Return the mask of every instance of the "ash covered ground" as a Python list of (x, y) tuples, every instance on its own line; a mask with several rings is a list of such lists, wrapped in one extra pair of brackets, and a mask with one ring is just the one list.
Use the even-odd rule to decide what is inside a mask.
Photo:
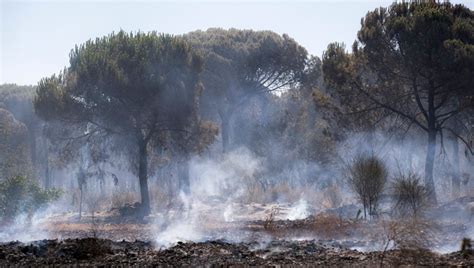
[(443, 255), (424, 251), (409, 251), (391, 250), (384, 253), (378, 252), (372, 252), (366, 253), (348, 249), (336, 244), (332, 245), (327, 243), (314, 241), (272, 241), (263, 247), (258, 243), (231, 243), (223, 241), (191, 242), (184, 243), (180, 242), (168, 249), (156, 249), (152, 243), (139, 241), (131, 242), (114, 242), (110, 240), (91, 238), (82, 239), (50, 240), (44, 240), (28, 243), (12, 242), (0, 245), (0, 265), (7, 265), (69, 265), (73, 264), (86, 265), (132, 265), (147, 266), (162, 265), (185, 266), (232, 265), (314, 265), (347, 266), (360, 265), (364, 266), (393, 265), (450, 266), (457, 265), (472, 266), (474, 262), (473, 256), (467, 257), (458, 252)]
[[(304, 202), (293, 204), (233, 204), (229, 207), (220, 208), (217, 199), (214, 204), (198, 205), (186, 213), (171, 209), (165, 214), (157, 213), (141, 220), (123, 215), (124, 208), (94, 213), (85, 213), (80, 220), (77, 213), (66, 213), (52, 214), (26, 228), (17, 229), (3, 226), (2, 241), (8, 241), (21, 237), (22, 241), (0, 243), (0, 265), (36, 266), (41, 265), (137, 265), (141, 266), (170, 265), (180, 266), (185, 265), (276, 265), (369, 266), (397, 266), (401, 265), (416, 266), (474, 266), (474, 254), (465, 244), (465, 250), (461, 251), (462, 240), (473, 232), (469, 219), (460, 218), (452, 219), (453, 213), (462, 212), (463, 199), (435, 208), (439, 211), (444, 208), (446, 217), (416, 223), (379, 219), (370, 221), (345, 216), (355, 209), (353, 205), (320, 211), (313, 208)], [(399, 240), (404, 240), (407, 244), (401, 245)], [(165, 215), (168, 221), (160, 221)], [(406, 238), (413, 235), (412, 240)]]

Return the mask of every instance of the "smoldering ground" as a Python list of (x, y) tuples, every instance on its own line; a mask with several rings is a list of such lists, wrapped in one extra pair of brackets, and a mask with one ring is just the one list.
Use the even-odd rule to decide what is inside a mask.
[[(120, 214), (118, 207), (138, 201), (135, 192), (138, 187), (135, 180), (126, 181), (128, 171), (116, 169), (120, 165), (107, 166), (105, 180), (101, 182), (94, 174), (89, 178), (83, 196), (82, 218), (79, 219), (77, 193), (67, 196), (27, 219), (25, 215), (17, 217), (14, 224), (2, 231), (2, 241), (28, 241), (50, 238), (87, 237), (92, 235), (117, 240), (139, 238), (152, 241), (156, 248), (167, 248), (179, 242), (202, 242), (214, 240), (222, 240), (234, 243), (247, 242), (258, 242), (264, 245), (274, 240), (298, 240), (329, 239), (347, 247), (365, 251), (382, 250), (383, 227), (373, 222), (364, 227), (357, 215), (362, 208), (344, 180), (347, 165), (356, 154), (369, 149), (383, 159), (393, 173), (416, 169), (422, 162), (423, 144), (418, 144), (419, 148), (413, 143), (390, 141), (380, 134), (373, 134), (371, 143), (379, 146), (371, 147), (364, 143), (365, 136), (354, 135), (352, 139), (346, 140), (339, 146), (341, 167), (337, 169), (326, 169), (315, 163), (296, 161), (278, 177), (267, 177), (265, 158), (257, 156), (244, 146), (218, 157), (196, 156), (190, 160), (190, 194), (180, 192), (168, 198), (169, 191), (165, 189), (152, 193), (152, 200), (171, 200), (171, 205), (154, 207), (154, 212), (143, 222), (136, 222), (132, 215)], [(454, 207), (458, 214), (455, 221), (443, 215), (445, 208), (435, 208), (428, 217), (439, 224), (439, 228), (433, 233), (431, 249), (444, 252), (457, 250), (463, 237), (469, 237), (473, 230), (469, 226), (469, 216), (462, 203)], [(388, 187), (386, 195), (380, 206), (381, 219), (388, 217), (392, 206)], [(416, 152), (407, 159), (401, 158), (408, 149)], [(114, 177), (119, 177), (120, 185), (114, 185)], [(55, 226), (62, 226), (62, 230), (54, 230)], [(152, 179), (156, 184), (164, 182)], [(172, 182), (168, 182), (168, 187), (173, 187)], [(284, 175), (293, 179), (283, 179)], [(334, 230), (334, 223), (339, 230)]]

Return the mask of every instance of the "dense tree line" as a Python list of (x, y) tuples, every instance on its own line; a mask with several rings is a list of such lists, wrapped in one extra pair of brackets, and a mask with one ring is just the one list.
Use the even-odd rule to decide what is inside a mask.
[[(426, 136), (425, 184), (436, 201), (434, 177), (436, 150), (443, 152), (446, 138), (452, 142), (454, 162), (459, 163), (460, 147), (469, 162), (473, 155), (474, 69), (474, 27), (473, 12), (464, 6), (445, 3), (400, 3), (368, 12), (361, 22), (361, 27), (350, 53), (342, 43), (331, 43), (320, 59), (311, 55), (291, 37), (266, 31), (212, 29), (174, 36), (152, 32), (127, 33), (122, 31), (77, 45), (71, 52), (69, 65), (57, 74), (42, 79), (36, 87), (0, 86), (1, 178), (21, 175), (41, 177), (44, 187), (50, 187), (50, 168), (59, 169), (71, 163), (80, 162), (80, 169), (88, 168), (80, 154), (87, 154), (98, 175), (104, 173), (103, 166), (115, 153), (127, 159), (129, 170), (138, 177), (142, 216), (150, 213), (149, 178), (166, 163), (176, 163), (179, 190), (189, 194), (189, 160), (195, 155), (220, 151), (226, 153), (243, 145), (263, 157), (270, 173), (265, 177), (277, 177), (298, 159), (332, 170), (341, 166), (337, 144), (355, 133), (365, 133), (370, 145), (375, 131), (397, 134), (398, 138), (405, 139), (422, 134)], [(453, 164), (453, 191), (459, 192), (461, 171)], [(308, 174), (308, 180), (319, 180), (318, 174)]]

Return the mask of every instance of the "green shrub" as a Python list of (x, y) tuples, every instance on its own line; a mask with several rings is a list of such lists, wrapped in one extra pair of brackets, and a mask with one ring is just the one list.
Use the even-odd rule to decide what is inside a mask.
[(41, 208), (46, 206), (50, 202), (58, 199), (61, 194), (61, 190), (53, 189), (43, 190), (33, 181), (23, 176), (16, 176), (0, 182), (0, 221), (6, 221), (14, 219), (18, 214), (26, 213), (31, 216), (36, 211)]

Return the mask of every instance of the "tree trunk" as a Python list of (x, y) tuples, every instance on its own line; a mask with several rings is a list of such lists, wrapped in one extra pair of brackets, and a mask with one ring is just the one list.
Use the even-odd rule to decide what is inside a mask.
[(45, 167), (44, 174), (44, 185), (45, 189), (49, 189), (51, 186), (51, 179), (49, 163), (49, 142), (46, 137), (45, 139), (44, 137), (44, 147), (43, 149), (45, 150), (44, 155), (45, 155), (44, 160), (44, 169)]
[(436, 149), (436, 134), (437, 136), (435, 105), (434, 99), (435, 95), (434, 82), (430, 81), (430, 87), (428, 91), (428, 99), (427, 120), (428, 126), (427, 130), (428, 134), (428, 143), (426, 159), (425, 166), (425, 185), (429, 193), (429, 201), (434, 204), (437, 204), (436, 194), (433, 176), (435, 155)]
[(433, 177), (434, 165), (435, 154), (436, 148), (436, 130), (429, 130), (428, 133), (428, 143), (426, 159), (425, 166), (425, 185), (427, 188), (430, 194), (429, 198), (431, 202), (437, 203), (436, 202), (436, 195)]
[(452, 174), (452, 198), (455, 199), (459, 197), (460, 195), (460, 165), (459, 149), (459, 145), (457, 137), (453, 137), (452, 141), (453, 151), (453, 156), (452, 163), (453, 161)]
[(82, 217), (82, 211), (83, 195), (83, 184), (81, 184), (79, 185), (80, 193), (79, 208), (79, 219), (83, 218)]
[(138, 141), (139, 151), (139, 167), (138, 174), (140, 187), (141, 203), (141, 216), (148, 216), (150, 212), (150, 201), (148, 189), (148, 179), (147, 175), (148, 171), (148, 160), (147, 143), (141, 136)]

